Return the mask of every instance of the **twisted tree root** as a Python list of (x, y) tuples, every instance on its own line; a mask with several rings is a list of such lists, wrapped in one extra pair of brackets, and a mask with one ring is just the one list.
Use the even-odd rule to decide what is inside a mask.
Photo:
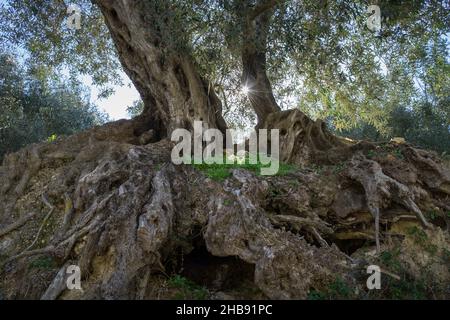
[(375, 161), (367, 159), (362, 153), (357, 153), (350, 161), (350, 165), (347, 172), (348, 176), (352, 179), (359, 182), (364, 187), (368, 208), (374, 218), (377, 253), (380, 253), (379, 227), (380, 213), (380, 208), (382, 208), (390, 201), (394, 201), (405, 206), (414, 213), (425, 227), (430, 228), (431, 224), (427, 221), (418, 207), (413, 200), (413, 194), (408, 187), (388, 176), (384, 174), (380, 165)]
[(0, 230), (0, 237), (2, 237), (11, 232), (19, 228), (32, 218), (38, 213), (36, 212), (32, 212), (30, 213), (29, 213), (15, 222), (4, 228), (5, 229)]
[(42, 194), (42, 200), (50, 209), (48, 213), (44, 218), (41, 224), (35, 237), (33, 242), (24, 250), (24, 252), (27, 251), (33, 247), (36, 243), (41, 233), (44, 226), (50, 217), (53, 212), (55, 208), (48, 200), (47, 196), (45, 194)]
[(308, 230), (322, 246), (327, 247), (328, 244), (323, 238), (318, 231), (319, 230), (325, 234), (332, 234), (333, 230), (328, 226), (326, 222), (319, 220), (321, 219), (315, 220), (308, 218), (300, 217), (289, 215), (276, 215), (270, 217), (271, 223), (275, 225), (288, 225), (297, 231), (304, 229)]
[(56, 300), (59, 295), (65, 290), (66, 286), (65, 287), (66, 272), (67, 268), (69, 265), (69, 263), (65, 263), (60, 269), (54, 278), (50, 285), (40, 299), (41, 300)]

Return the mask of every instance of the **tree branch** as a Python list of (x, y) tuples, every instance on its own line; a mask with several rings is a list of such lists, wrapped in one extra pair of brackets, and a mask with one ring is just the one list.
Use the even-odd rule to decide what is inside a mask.
[(254, 9), (250, 12), (249, 16), (250, 20), (252, 20), (256, 18), (260, 15), (276, 6), (276, 5), (281, 4), (281, 3), (287, 1), (285, 0), (269, 0), (258, 4), (258, 5), (254, 7)]

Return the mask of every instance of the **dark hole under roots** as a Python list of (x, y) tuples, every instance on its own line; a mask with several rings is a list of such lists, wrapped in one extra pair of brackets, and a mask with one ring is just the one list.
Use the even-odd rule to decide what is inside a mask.
[(364, 239), (352, 239), (344, 240), (338, 239), (328, 240), (329, 243), (333, 243), (343, 252), (348, 255), (352, 255), (354, 252), (363, 247), (376, 244), (374, 242)]
[(208, 252), (206, 245), (202, 237), (198, 236), (193, 241), (194, 249), (188, 254), (182, 256), (180, 253), (177, 263), (177, 269), (176, 273), (211, 291), (237, 292), (243, 294), (245, 298), (247, 292), (257, 292), (259, 291), (254, 283), (254, 279), (255, 265), (244, 262), (237, 257), (217, 257)]

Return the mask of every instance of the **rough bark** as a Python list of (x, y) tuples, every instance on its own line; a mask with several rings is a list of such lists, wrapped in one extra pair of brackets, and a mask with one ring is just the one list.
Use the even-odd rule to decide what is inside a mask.
[(176, 31), (179, 26), (174, 27), (173, 10), (168, 2), (158, 1), (95, 0), (104, 16), (111, 35), (118, 51), (119, 57), (125, 71), (133, 82), (144, 102), (145, 108), (142, 118), (147, 125), (147, 130), (153, 130), (153, 142), (169, 135), (176, 128), (192, 129), (194, 120), (202, 121), (209, 127), (225, 131), (226, 125), (222, 117), (221, 103), (205, 79), (200, 76), (182, 38), (176, 36)]
[(241, 53), (243, 70), (242, 81), (243, 86), (247, 87), (248, 91), (247, 95), (253, 109), (257, 115), (258, 123), (257, 127), (265, 121), (268, 114), (281, 110), (274, 97), (271, 84), (267, 74), (266, 60), (267, 40), (272, 13), (272, 8), (278, 1), (259, 1), (257, 6), (251, 10), (245, 10), (244, 22)]
[(352, 144), (339, 137), (335, 136), (328, 131), (324, 122), (320, 120), (314, 121), (297, 109), (293, 109), (269, 114), (261, 127), (267, 129), (280, 129), (280, 151), (281, 161), (288, 163), (293, 163), (304, 166), (311, 164), (335, 163), (344, 160), (354, 153), (351, 149)]

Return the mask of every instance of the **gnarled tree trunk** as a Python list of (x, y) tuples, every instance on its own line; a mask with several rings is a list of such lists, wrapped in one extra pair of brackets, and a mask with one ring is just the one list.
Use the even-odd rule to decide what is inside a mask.
[(145, 108), (142, 117), (155, 132), (155, 138), (164, 138), (177, 128), (192, 129), (194, 120), (201, 120), (210, 127), (217, 128), (223, 131), (227, 127), (222, 117), (221, 103), (207, 82), (196, 70), (192, 57), (186, 52), (180, 52), (179, 48), (185, 45), (181, 39), (177, 39), (172, 29), (174, 22), (173, 8), (167, 3), (159, 1), (95, 0), (104, 16), (124, 69), (137, 88), (144, 102)]
[(267, 37), (272, 13), (270, 9), (272, 5), (276, 5), (277, 1), (260, 1), (259, 5), (252, 10), (247, 11), (244, 20), (244, 28), (242, 38), (242, 44), (241, 55), (243, 67), (242, 84), (248, 88), (247, 94), (251, 104), (257, 116), (258, 121), (257, 128), (261, 125), (269, 114), (281, 110), (274, 97), (271, 84), (267, 75), (266, 66)]

